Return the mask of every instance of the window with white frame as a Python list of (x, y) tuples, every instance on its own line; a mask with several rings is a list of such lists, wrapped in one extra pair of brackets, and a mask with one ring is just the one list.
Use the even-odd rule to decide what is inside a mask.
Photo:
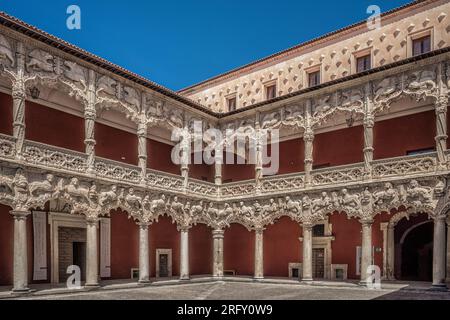
[(272, 84), (268, 84), (265, 86), (265, 90), (266, 100), (270, 100), (276, 98), (277, 96), (277, 88), (276, 83), (270, 83)]
[(227, 96), (226, 101), (227, 107), (229, 112), (235, 111), (237, 108), (237, 99), (236, 95), (233, 95), (228, 97)]

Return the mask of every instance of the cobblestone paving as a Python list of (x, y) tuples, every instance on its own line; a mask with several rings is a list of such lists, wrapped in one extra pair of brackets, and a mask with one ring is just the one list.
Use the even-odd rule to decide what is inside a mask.
[(241, 283), (218, 282), (216, 283), (204, 283), (173, 286), (159, 286), (130, 289), (112, 290), (103, 290), (73, 294), (67, 294), (47, 296), (24, 297), (20, 299), (79, 300), (268, 300), (364, 300), (380, 299), (394, 300), (400, 299), (417, 300), (450, 300), (450, 292), (435, 292), (423, 290), (402, 290), (392, 289), (372, 290), (356, 287), (352, 288), (344, 287), (320, 287), (301, 285), (267, 284)]

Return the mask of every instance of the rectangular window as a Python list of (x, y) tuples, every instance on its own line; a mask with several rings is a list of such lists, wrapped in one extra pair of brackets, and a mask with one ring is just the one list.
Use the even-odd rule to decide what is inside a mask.
[(357, 62), (357, 73), (360, 73), (371, 69), (371, 56), (369, 55), (368, 55), (357, 58), (356, 64)]
[(272, 85), (270, 85), (266, 86), (266, 99), (269, 100), (276, 98), (277, 94), (276, 93), (276, 85), (274, 84)]
[(315, 225), (313, 228), (313, 237), (324, 237), (325, 235), (325, 225), (323, 224), (318, 224), (320, 225)]
[(431, 38), (430, 36), (427, 36), (423, 37), (413, 40), (412, 47), (413, 45), (413, 56), (417, 56), (431, 51)]
[(308, 74), (308, 79), (309, 87), (313, 87), (319, 85), (321, 81), (320, 72), (321, 71), (315, 71), (317, 72), (312, 72)]
[(231, 98), (227, 98), (228, 111), (231, 112), (231, 111), (235, 111), (237, 106), (237, 101), (236, 97), (229, 97)]

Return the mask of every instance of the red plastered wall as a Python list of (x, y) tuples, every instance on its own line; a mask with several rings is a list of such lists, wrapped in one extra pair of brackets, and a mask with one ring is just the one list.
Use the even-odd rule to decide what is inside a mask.
[(171, 154), (173, 146), (156, 141), (147, 139), (147, 144), (148, 158), (147, 162), (148, 164), (148, 168), (178, 175), (180, 175), (180, 166), (173, 163), (171, 158)]
[(330, 223), (332, 223), (333, 233), (335, 239), (332, 243), (332, 264), (348, 264), (348, 279), (358, 279), (361, 277), (356, 275), (356, 248), (361, 245), (362, 238), (361, 235), (361, 225), (359, 221), (355, 219), (348, 219), (346, 214), (336, 214), (336, 213), (330, 216)]
[(363, 147), (364, 143), (363, 128), (362, 126), (356, 126), (354, 127), (328, 132), (316, 135), (314, 141), (314, 152), (313, 150), (314, 165), (322, 166), (328, 164), (331, 166), (336, 166), (362, 162), (363, 160)]
[(241, 275), (254, 276), (254, 245), (255, 239), (254, 232), (250, 232), (243, 226), (237, 224), (233, 224), (225, 230), (224, 241), (224, 270), (232, 270), (236, 271), (236, 275)]
[(13, 117), (12, 98), (11, 96), (6, 94), (0, 93), (0, 133), (11, 135), (13, 134)]
[[(284, 141), (279, 144), (279, 170), (278, 174), (284, 174), (295, 173), (304, 171), (304, 143), (303, 139), (296, 139), (288, 141)], [(272, 158), (276, 155), (271, 154)]]
[(14, 222), (13, 218), (10, 214), (11, 208), (0, 204), (0, 286), (12, 285), (13, 281), (13, 250), (14, 228)]
[(192, 154), (191, 159), (191, 164), (189, 167), (189, 177), (196, 179), (210, 182), (214, 182), (215, 172), (215, 166), (213, 165), (208, 165), (204, 163), (202, 154), (200, 154), (200, 158), (202, 159), (202, 163), (194, 164), (197, 162), (195, 158), (194, 154)]
[(180, 272), (179, 270), (180, 262), (180, 234), (177, 230), (177, 228), (168, 217), (160, 217), (159, 222), (154, 224), (149, 227), (150, 262), (151, 272), (151, 276), (154, 277), (156, 273), (156, 249), (172, 249), (172, 266), (173, 276), (179, 276)]
[(133, 220), (129, 219), (127, 213), (120, 210), (112, 210), (111, 215), (111, 279), (129, 279), (131, 274), (131, 268), (139, 268), (139, 229), (137, 225)]
[(137, 135), (96, 122), (95, 127), (96, 151), (96, 155), (100, 157), (134, 165), (137, 165), (138, 161), (138, 157), (137, 144), (138, 144)]
[(213, 249), (212, 230), (205, 225), (200, 224), (193, 227), (189, 232), (189, 246), (190, 268), (190, 275), (208, 275), (212, 274), (213, 254)]
[(264, 275), (270, 277), (289, 277), (289, 263), (298, 263), (302, 261), (302, 245), (299, 239), (302, 233), (300, 225), (287, 217), (283, 217), (273, 225), (268, 226), (264, 233)]
[(26, 104), (26, 139), (72, 150), (80, 152), (85, 152), (84, 137), (84, 119), (67, 113), (31, 102), (27, 101)]
[(376, 122), (374, 129), (374, 159), (380, 159), (407, 155), (407, 151), (411, 151), (430, 148), (435, 148), (435, 140), (436, 129), (435, 116), (433, 111), (430, 111), (421, 113), (379, 122)]

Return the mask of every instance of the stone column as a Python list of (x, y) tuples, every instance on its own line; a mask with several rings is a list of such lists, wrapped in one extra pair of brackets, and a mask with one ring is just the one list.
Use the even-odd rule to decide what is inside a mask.
[(361, 220), (362, 228), (362, 236), (361, 271), (361, 284), (366, 286), (368, 277), (367, 272), (368, 268), (372, 265), (372, 228), (373, 220)]
[(27, 235), (26, 220), (30, 212), (26, 211), (10, 211), (14, 218), (14, 246), (13, 269), (13, 292), (27, 292), (31, 290), (28, 287), (28, 270), (27, 247)]
[(137, 133), (138, 139), (138, 165), (141, 171), (141, 183), (145, 184), (146, 180), (147, 170), (147, 160), (148, 156), (147, 151), (147, 123), (145, 122), (140, 122), (138, 125)]
[(309, 187), (312, 183), (312, 177), (311, 173), (313, 169), (313, 152), (314, 132), (312, 128), (311, 121), (312, 106), (310, 100), (307, 100), (306, 107), (306, 126), (303, 138), (304, 140), (304, 152), (305, 174), (305, 185)]
[(255, 231), (255, 259), (254, 274), (254, 278), (255, 280), (259, 280), (264, 278), (264, 261), (263, 240), (263, 235), (264, 233), (262, 229), (259, 229)]
[(86, 287), (98, 287), (99, 284), (98, 279), (98, 235), (97, 231), (98, 223), (98, 219), (94, 218), (87, 218), (86, 222), (87, 226), (86, 256)]
[(436, 128), (437, 128), (435, 140), (436, 140), (436, 145), (438, 165), (438, 169), (446, 170), (447, 166), (447, 157), (446, 153), (447, 149), (447, 141), (448, 137), (447, 132), (447, 114), (448, 96), (441, 96), (436, 103), (436, 109), (435, 107), (436, 117)]
[(150, 269), (149, 246), (149, 228), (148, 224), (143, 223), (139, 225), (140, 232), (139, 233), (140, 242), (139, 243), (139, 283), (150, 283)]
[(389, 223), (388, 229), (388, 233), (387, 237), (388, 241), (387, 256), (387, 279), (390, 280), (395, 280), (395, 230), (395, 226), (390, 224)]
[(444, 215), (438, 215), (434, 217), (434, 228), (433, 251), (433, 282), (432, 286), (436, 289), (447, 289), (445, 282), (446, 276), (446, 243), (445, 234), (446, 228), (445, 224), (446, 216)]
[(436, 112), (436, 147), (438, 164), (437, 165), (438, 169), (443, 170), (447, 169), (447, 157), (446, 153), (447, 149), (447, 141), (448, 137), (447, 128), (447, 109), (449, 101), (448, 92), (445, 83), (445, 72), (443, 63), (439, 63), (437, 70), (437, 80), (438, 84), (439, 96), (436, 102), (435, 112)]
[(18, 43), (16, 57), (17, 55), (17, 73), (13, 81), (12, 86), (13, 112), (13, 134), (16, 139), (15, 148), (16, 155), (17, 159), (22, 160), (23, 158), (23, 147), (25, 139), (25, 112), (26, 106), (25, 102), (26, 98), (26, 91), (24, 71), (25, 57), (25, 51), (23, 43)]
[(255, 180), (256, 192), (257, 194), (261, 193), (262, 182), (264, 174), (263, 159), (263, 142), (262, 131), (260, 127), (259, 116), (261, 115), (257, 114), (257, 118), (255, 124), (255, 132), (256, 130), (255, 139), (255, 144), (256, 142), (255, 151)]
[(374, 148), (373, 147), (373, 130), (375, 122), (373, 115), (366, 114), (364, 121), (364, 150), (363, 148), (364, 156), (365, 170), (367, 175), (370, 177), (372, 173), (372, 165)]
[(216, 159), (215, 166), (215, 183), (217, 186), (221, 186), (222, 184), (222, 162), (218, 162)]
[(303, 274), (302, 281), (309, 282), (313, 281), (312, 269), (312, 233), (313, 225), (311, 224), (305, 224), (304, 222), (303, 227), (303, 259), (302, 264)]
[(450, 282), (450, 217), (448, 217), (447, 220), (447, 269), (446, 282)]
[(375, 123), (375, 119), (373, 111), (372, 91), (372, 87), (370, 83), (365, 86), (365, 99), (364, 122), (363, 120), (364, 128), (364, 147), (363, 152), (364, 156), (365, 170), (367, 176), (371, 178), (372, 172), (372, 165), (374, 148), (373, 147), (373, 130)]
[(189, 169), (190, 155), (191, 157), (190, 150), (190, 141), (188, 141), (188, 137), (184, 136), (180, 146), (181, 156), (181, 177), (182, 175), (184, 181), (183, 184), (184, 187), (187, 191), (189, 180)]
[(189, 230), (187, 229), (183, 229), (182, 231), (181, 229), (181, 234), (180, 241), (181, 239), (180, 250), (180, 280), (190, 280), (189, 261)]
[(89, 72), (89, 80), (88, 95), (87, 100), (85, 106), (84, 114), (85, 122), (85, 152), (87, 155), (87, 172), (91, 174), (95, 174), (95, 144), (96, 146), (95, 133), (96, 109), (95, 105), (96, 101), (95, 86), (95, 73), (92, 69)]
[(383, 265), (382, 278), (384, 279), (388, 279), (388, 228), (389, 224), (390, 223), (386, 222), (380, 224), (380, 230), (382, 231), (383, 235)]
[(224, 273), (223, 258), (223, 246), (224, 234), (224, 230), (218, 229), (217, 229), (213, 231), (213, 251), (214, 249), (213, 256), (213, 277), (216, 278), (222, 278)]

